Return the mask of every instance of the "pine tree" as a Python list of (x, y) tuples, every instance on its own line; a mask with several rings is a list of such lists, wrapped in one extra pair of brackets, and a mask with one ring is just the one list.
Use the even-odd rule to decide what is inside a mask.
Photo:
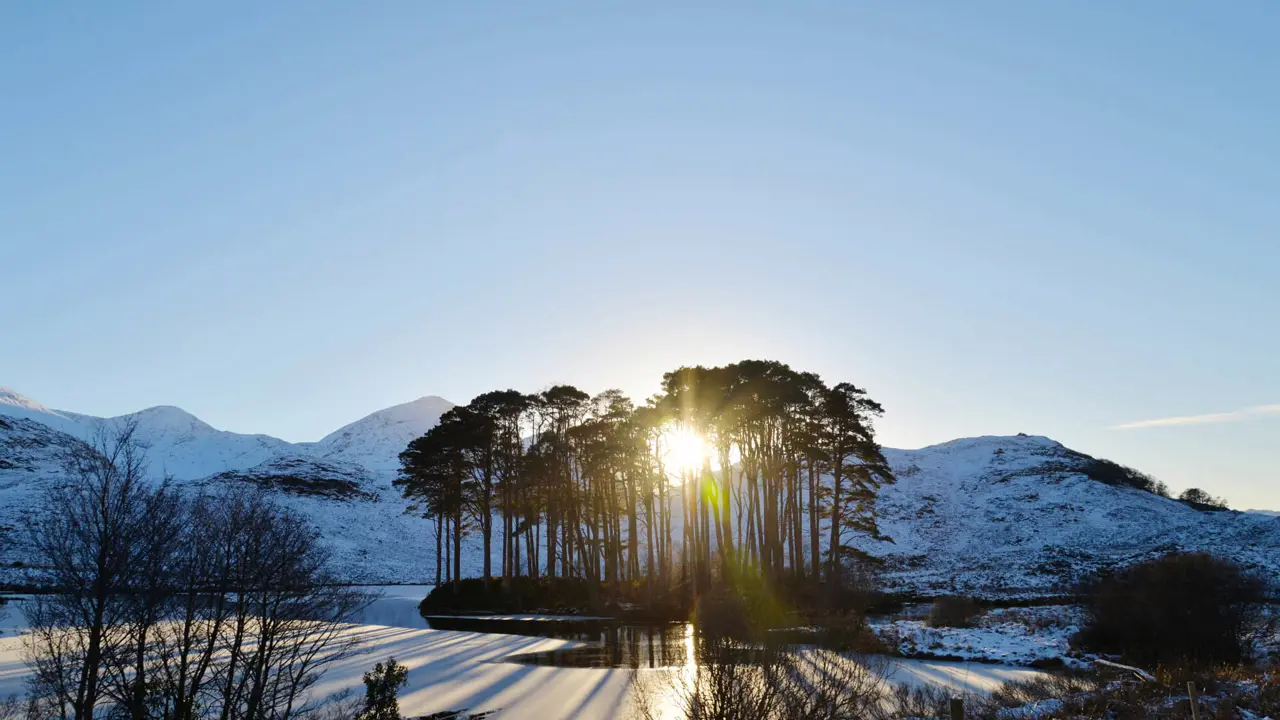
[(379, 662), (371, 671), (364, 674), (363, 681), (366, 687), (365, 707), (355, 720), (401, 720), (398, 703), (398, 690), (407, 683), (407, 668), (397, 663), (393, 657), (389, 657), (385, 663)]

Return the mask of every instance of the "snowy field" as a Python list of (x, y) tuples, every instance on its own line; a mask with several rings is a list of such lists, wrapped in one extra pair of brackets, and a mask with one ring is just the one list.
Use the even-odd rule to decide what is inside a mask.
[(872, 620), (871, 627), (885, 642), (907, 657), (928, 656), (1020, 665), (1059, 659), (1069, 664), (1070, 637), (1078, 631), (1083, 618), (1080, 609), (1067, 606), (1044, 606), (1040, 607), (996, 609), (984, 613), (968, 628), (930, 627), (926, 621), (918, 619)]
[[(362, 652), (330, 667), (315, 690), (318, 697), (349, 689), (362, 693), (362, 675), (376, 662), (392, 656), (408, 668), (408, 684), (399, 695), (402, 715), (413, 717), (449, 710), (496, 711), (495, 718), (624, 718), (632, 715), (631, 690), (636, 671), (627, 669), (566, 668), (500, 662), (509, 655), (571, 647), (578, 643), (557, 639), (428, 629), (415, 608), (426, 592), (426, 587), (382, 587), (383, 597), (370, 606), (360, 623), (352, 626), (350, 632), (366, 643)], [(892, 662), (890, 681), (907, 684), (936, 683), (964, 692), (985, 692), (1007, 680), (1022, 679), (1038, 674), (1034, 670), (996, 665), (934, 661), (901, 660)], [(0, 697), (22, 692), (26, 672), (21, 653), (21, 618), (14, 602), (0, 638)]]

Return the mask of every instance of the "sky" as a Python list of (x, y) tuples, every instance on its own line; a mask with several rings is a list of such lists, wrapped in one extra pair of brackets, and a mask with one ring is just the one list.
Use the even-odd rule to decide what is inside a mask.
[(53, 408), (110, 416), (160, 404), (178, 405), (219, 428), (311, 441), (374, 410), (430, 394), (461, 402), (489, 389), (572, 383), (592, 393), (615, 386), (642, 400), (673, 367), (767, 357), (867, 388), (887, 409), (877, 428), (883, 445), (912, 448), (965, 436), (1030, 432), (1149, 472), (1176, 489), (1198, 485), (1240, 507), (1280, 508), (1280, 92), (1280, 3), (1141, 1), (1126, 3), (401, 2), (5, 3), (0, 14), (0, 382)]

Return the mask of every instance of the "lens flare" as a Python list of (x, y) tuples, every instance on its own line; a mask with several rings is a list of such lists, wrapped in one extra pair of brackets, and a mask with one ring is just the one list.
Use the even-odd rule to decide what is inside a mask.
[(666, 440), (667, 447), (666, 462), (672, 469), (683, 470), (700, 469), (711, 453), (705, 440), (698, 434), (686, 428), (681, 427), (668, 432)]

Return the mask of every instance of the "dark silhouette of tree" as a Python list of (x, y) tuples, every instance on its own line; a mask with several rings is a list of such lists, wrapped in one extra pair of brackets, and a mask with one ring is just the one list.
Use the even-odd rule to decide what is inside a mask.
[(882, 407), (867, 396), (866, 392), (848, 383), (841, 383), (822, 393), (821, 407), (816, 438), (820, 454), (831, 475), (830, 528), (828, 583), (834, 586), (839, 584), (842, 553), (842, 540), (845, 530), (854, 530), (874, 537), (879, 535), (874, 509), (874, 500), (881, 484), (895, 480), (871, 430), (871, 418), (883, 413)]
[(440, 581), (441, 539), (446, 539), (445, 561), (452, 559), (451, 577), (456, 588), (461, 570), (461, 545), (464, 517), (473, 465), (469, 451), (475, 444), (475, 425), (472, 413), (465, 408), (456, 407), (443, 414), (439, 423), (423, 436), (414, 440), (401, 455), (401, 474), (394, 483), (401, 488), (404, 496), (416, 502), (411, 508), (437, 520), (437, 585)]
[(1206, 509), (1228, 509), (1228, 504), (1225, 498), (1216, 497), (1199, 488), (1189, 488), (1179, 495), (1178, 500), (1189, 505)]
[(1081, 632), (1072, 641), (1090, 652), (1118, 654), (1132, 662), (1148, 667), (1195, 668), (1237, 664), (1251, 659), (1257, 639), (1275, 631), (1265, 609), (1270, 590), (1267, 578), (1251, 573), (1233, 562), (1204, 553), (1174, 553), (1122, 569), (1093, 581), (1084, 588), (1084, 604), (1089, 616)]
[[(749, 360), (719, 367), (681, 367), (663, 375), (660, 393), (638, 407), (616, 389), (592, 397), (571, 385), (557, 385), (533, 396), (510, 390), (486, 393), (445, 414), (437, 427), (412, 442), (401, 456), (402, 472), (396, 483), (416, 510), (437, 523), (437, 580), (460, 580), (463, 534), (470, 525), (480, 536), (484, 580), (490, 581), (495, 522), (500, 522), (503, 585), (515, 576), (580, 578), (617, 599), (643, 586), (645, 602), (652, 604), (656, 594), (682, 587), (696, 596), (745, 573), (778, 582), (785, 579), (840, 582), (839, 567), (851, 552), (844, 544), (850, 535), (879, 536), (873, 505), (880, 485), (894, 480), (873, 434), (872, 421), (883, 409), (852, 383), (828, 387), (819, 377), (773, 361)], [(672, 457), (673, 443), (699, 437), (706, 450), (685, 459)]]
[(356, 716), (355, 720), (401, 720), (398, 702), (398, 692), (407, 682), (408, 671), (406, 667), (397, 663), (392, 656), (384, 663), (379, 661), (371, 671), (364, 674), (363, 681), (366, 687), (366, 696), (363, 710)]
[(36, 553), (48, 567), (49, 584), (69, 591), (38, 597), (30, 617), (36, 651), (33, 656), (36, 679), (46, 694), (55, 699), (63, 717), (90, 718), (103, 693), (106, 660), (126, 653), (126, 638), (113, 631), (134, 614), (128, 600), (139, 556), (147, 554), (147, 509), (164, 490), (153, 491), (146, 482), (145, 448), (136, 440), (136, 421), (113, 430), (103, 429), (90, 445), (76, 447), (65, 459), (66, 481), (49, 490), (31, 533)]
[(25, 650), (33, 677), (30, 685), (34, 716), (87, 719), (109, 706), (111, 718), (193, 720), (208, 718), (292, 718), (312, 708), (308, 694), (327, 665), (347, 655), (355, 643), (345, 625), (369, 598), (338, 583), (316, 530), (292, 512), (271, 502), (255, 488), (234, 487), (214, 496), (185, 497), (165, 482), (153, 483), (146, 476), (134, 423), (107, 428), (92, 445), (77, 447), (68, 458), (65, 479), (50, 490), (34, 520), (32, 535), (50, 590), (30, 602)]

